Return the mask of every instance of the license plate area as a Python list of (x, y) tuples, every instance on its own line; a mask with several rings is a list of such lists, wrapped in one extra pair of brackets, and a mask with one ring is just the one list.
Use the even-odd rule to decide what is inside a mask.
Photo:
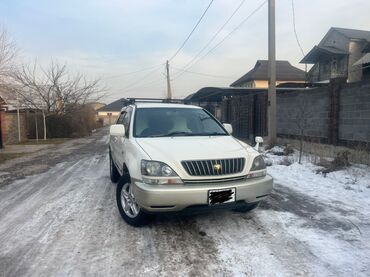
[(235, 195), (236, 189), (234, 188), (229, 188), (225, 189), (219, 189), (209, 190), (208, 193), (208, 204), (211, 205), (215, 205), (228, 203), (235, 202)]

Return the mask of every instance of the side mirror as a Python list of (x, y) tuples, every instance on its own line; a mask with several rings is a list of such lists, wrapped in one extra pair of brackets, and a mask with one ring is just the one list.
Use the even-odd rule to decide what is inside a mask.
[(115, 124), (110, 126), (110, 136), (114, 136), (123, 137), (125, 136), (125, 129), (124, 125), (120, 124)]
[(259, 136), (258, 136), (254, 138), (256, 139), (255, 140), (256, 144), (254, 148), (258, 151), (259, 149), (259, 145), (263, 143), (263, 138)]
[(232, 134), (233, 130), (232, 125), (227, 123), (224, 123), (223, 125), (226, 130), (229, 134)]

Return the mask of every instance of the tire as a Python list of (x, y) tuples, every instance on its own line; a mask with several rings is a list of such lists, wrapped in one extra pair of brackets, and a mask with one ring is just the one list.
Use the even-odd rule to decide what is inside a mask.
[(111, 182), (116, 183), (119, 181), (120, 176), (119, 172), (114, 163), (111, 156), (111, 154), (109, 151), (109, 156), (110, 172), (110, 176)]
[(246, 204), (240, 207), (233, 209), (233, 211), (241, 213), (245, 213), (250, 211), (258, 207), (259, 203), (258, 201), (257, 203), (249, 204), (246, 203)]
[(135, 227), (140, 227), (146, 225), (150, 222), (151, 217), (143, 211), (140, 207), (136, 202), (133, 194), (131, 188), (132, 190), (131, 180), (129, 174), (124, 174), (120, 179), (118, 183), (116, 193), (116, 197), (118, 209), (122, 218), (124, 219), (126, 223)]

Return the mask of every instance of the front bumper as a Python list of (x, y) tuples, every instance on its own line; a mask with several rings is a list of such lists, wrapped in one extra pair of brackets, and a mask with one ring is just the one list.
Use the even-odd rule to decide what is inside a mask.
[(208, 205), (208, 191), (214, 189), (219, 189), (236, 188), (236, 201), (243, 201), (247, 203), (254, 203), (259, 201), (266, 197), (272, 191), (273, 185), (273, 180), (271, 176), (267, 175), (268, 176), (251, 179), (245, 179), (236, 181), (224, 182), (193, 184), (156, 185), (151, 185), (138, 181), (134, 182), (133, 190), (136, 200), (140, 207), (149, 212), (175, 212), (180, 211), (188, 207), (198, 205)]

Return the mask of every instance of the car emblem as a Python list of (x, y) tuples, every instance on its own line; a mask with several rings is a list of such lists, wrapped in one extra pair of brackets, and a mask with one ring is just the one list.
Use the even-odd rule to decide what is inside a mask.
[(221, 171), (222, 168), (220, 164), (216, 164), (215, 163), (214, 168), (217, 172)]

